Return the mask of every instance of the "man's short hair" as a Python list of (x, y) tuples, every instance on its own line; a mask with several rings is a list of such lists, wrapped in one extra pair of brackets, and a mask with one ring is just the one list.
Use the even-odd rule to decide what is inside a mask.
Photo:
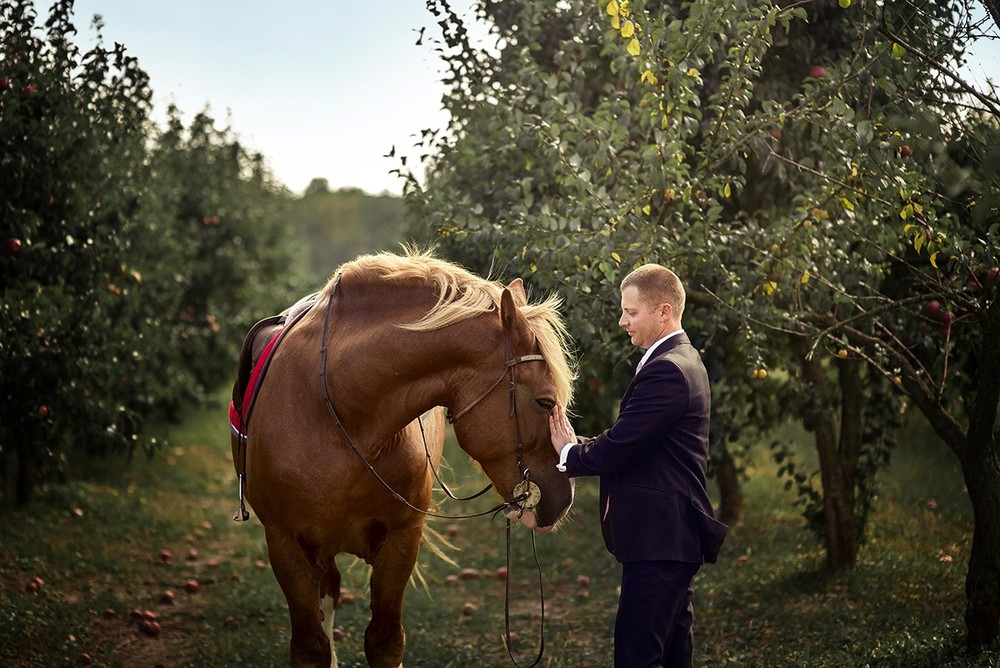
[(623, 279), (620, 287), (622, 291), (631, 286), (637, 289), (641, 299), (646, 303), (652, 306), (664, 303), (670, 303), (679, 322), (684, 310), (686, 301), (686, 294), (682, 282), (674, 272), (658, 264), (650, 263), (636, 268)]

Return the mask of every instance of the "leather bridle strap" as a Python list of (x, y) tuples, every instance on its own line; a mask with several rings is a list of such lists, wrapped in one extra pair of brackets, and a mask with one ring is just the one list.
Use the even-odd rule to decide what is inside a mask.
[[(464, 408), (456, 414), (448, 416), (448, 421), (452, 424), (468, 412), (495, 389), (511, 371), (512, 368), (519, 363), (531, 361), (545, 361), (544, 356), (537, 354), (531, 354), (518, 357), (508, 357), (505, 363), (505, 368), (497, 379), (483, 392)], [(508, 340), (507, 344), (508, 350), (510, 345)]]

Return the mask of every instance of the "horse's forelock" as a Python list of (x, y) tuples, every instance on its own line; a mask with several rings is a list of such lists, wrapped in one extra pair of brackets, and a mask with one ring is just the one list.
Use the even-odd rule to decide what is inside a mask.
[[(341, 266), (337, 274), (344, 280), (353, 282), (358, 280), (400, 282), (415, 280), (435, 285), (438, 301), (420, 320), (401, 326), (412, 331), (432, 331), (497, 310), (504, 287), (500, 282), (480, 277), (464, 268), (437, 257), (429, 252), (406, 248), (406, 255), (386, 253), (362, 256)], [(540, 302), (529, 303), (519, 308), (527, 321), (554, 378), (558, 401), (564, 406), (569, 406), (572, 400), (575, 371), (570, 362), (569, 335), (559, 311), (561, 300), (554, 295)], [(328, 291), (335, 283), (335, 279), (330, 281)]]

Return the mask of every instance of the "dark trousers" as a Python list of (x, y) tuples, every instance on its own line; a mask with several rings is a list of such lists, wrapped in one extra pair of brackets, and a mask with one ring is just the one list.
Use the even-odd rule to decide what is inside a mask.
[(691, 668), (693, 647), (692, 626), (693, 622), (692, 581), (701, 564), (670, 561), (643, 561), (624, 563), (620, 598), (615, 627), (614, 650), (614, 668)]

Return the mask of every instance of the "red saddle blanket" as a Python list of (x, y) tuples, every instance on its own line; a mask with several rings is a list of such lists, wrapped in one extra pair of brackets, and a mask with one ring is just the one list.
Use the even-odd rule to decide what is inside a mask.
[[(237, 439), (246, 442), (246, 428), (252, 408), (265, 374), (280, 342), (288, 331), (315, 305), (318, 297), (315, 293), (304, 298), (283, 313), (260, 321), (250, 330), (244, 341), (240, 358), (240, 368), (229, 407), (229, 419), (232, 432)], [(255, 340), (259, 336), (269, 337), (264, 346), (260, 349), (260, 342)], [(255, 355), (255, 349), (261, 351)]]

